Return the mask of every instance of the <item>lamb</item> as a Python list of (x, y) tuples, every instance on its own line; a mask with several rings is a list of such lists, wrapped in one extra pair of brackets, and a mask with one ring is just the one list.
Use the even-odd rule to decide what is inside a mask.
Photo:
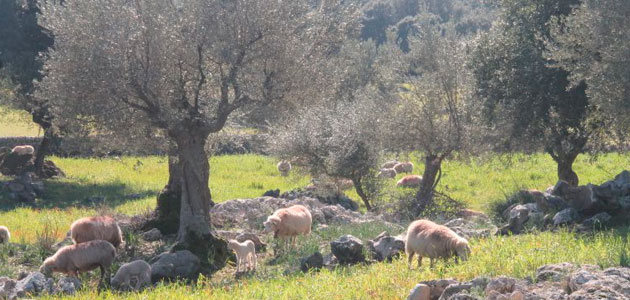
[(11, 152), (19, 155), (30, 155), (34, 154), (35, 150), (33, 146), (29, 145), (20, 145), (14, 147)]
[(125, 264), (120, 267), (112, 279), (111, 282), (112, 287), (118, 290), (127, 290), (131, 289), (131, 281), (135, 279), (135, 287), (132, 289), (137, 292), (143, 288), (151, 285), (151, 266), (146, 262), (142, 260), (136, 260)]
[(111, 243), (115, 248), (119, 247), (123, 240), (121, 230), (116, 221), (112, 217), (106, 216), (97, 216), (95, 217), (88, 217), (77, 220), (71, 225), (71, 236), (74, 243), (78, 244), (94, 240), (105, 240)]
[(408, 265), (410, 269), (414, 254), (418, 254), (418, 267), (421, 267), (422, 258), (426, 256), (430, 258), (430, 267), (433, 268), (435, 258), (442, 258), (446, 259), (456, 255), (456, 259), (461, 258), (464, 262), (470, 254), (470, 249), (467, 240), (459, 236), (449, 228), (445, 226), (437, 224), (428, 220), (416, 220), (409, 225), (405, 243), (405, 250), (408, 256)]
[(393, 167), (396, 172), (400, 174), (401, 173), (409, 173), (413, 172), (413, 169), (414, 167), (412, 162), (402, 162), (397, 164)]
[(284, 176), (288, 176), (289, 172), (291, 171), (292, 167), (290, 162), (286, 160), (282, 160), (277, 164), (277, 168), (281, 175)]
[(407, 175), (399, 180), (397, 183), (398, 188), (399, 187), (419, 187), (422, 182), (422, 176), (416, 175)]
[(63, 247), (57, 251), (54, 255), (46, 259), (40, 268), (40, 272), (48, 277), (54, 272), (63, 273), (74, 278), (81, 272), (86, 272), (100, 267), (101, 273), (101, 277), (99, 281), (99, 287), (107, 277), (109, 280), (110, 267), (114, 260), (116, 255), (116, 249), (110, 242), (102, 240), (95, 240), (79, 244), (75, 244)]
[(4, 226), (0, 226), (0, 244), (9, 242), (11, 236), (9, 231), (7, 227)]
[(388, 179), (395, 178), (397, 174), (397, 173), (393, 168), (384, 168), (380, 170), (377, 176), (380, 178), (390, 178)]
[(399, 163), (397, 160), (391, 160), (393, 161), (389, 161), (382, 164), (381, 167), (383, 169), (390, 169), (395, 168), (393, 167)]
[(228, 241), (228, 248), (232, 250), (236, 253), (237, 261), (237, 273), (241, 271), (241, 267), (243, 267), (245, 271), (254, 271), (257, 267), (257, 258), (255, 250), (255, 244), (251, 240), (247, 240), (240, 244), (237, 240), (232, 239)]
[(294, 246), (296, 236), (302, 234), (308, 234), (311, 232), (312, 218), (310, 211), (303, 205), (295, 205), (290, 207), (276, 210), (263, 224), (265, 228), (263, 232), (266, 233), (273, 232), (276, 239), (284, 240), (288, 243), (291, 239), (291, 245)]

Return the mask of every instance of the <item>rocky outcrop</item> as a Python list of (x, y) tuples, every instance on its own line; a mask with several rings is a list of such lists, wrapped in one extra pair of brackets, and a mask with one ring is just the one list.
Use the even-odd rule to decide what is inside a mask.
[(372, 254), (372, 257), (378, 261), (383, 261), (392, 262), (393, 258), (398, 258), (405, 250), (405, 243), (403, 239), (399, 237), (390, 236), (387, 232), (383, 232), (374, 239), (367, 242), (368, 251)]
[(155, 257), (150, 261), (152, 274), (151, 273), (152, 282), (156, 282), (164, 280), (171, 281), (179, 279), (192, 280), (196, 280), (199, 274), (200, 266), (200, 259), (188, 250), (183, 250), (172, 253), (163, 253)]
[(363, 242), (359, 239), (351, 235), (345, 235), (335, 240), (330, 243), (332, 253), (334, 254), (340, 264), (354, 264), (366, 261), (365, 260), (365, 256), (363, 252), (364, 247)]

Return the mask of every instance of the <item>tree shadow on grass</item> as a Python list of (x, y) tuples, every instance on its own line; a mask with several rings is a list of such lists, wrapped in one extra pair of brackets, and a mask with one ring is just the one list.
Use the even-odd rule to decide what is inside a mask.
[(0, 212), (9, 211), (19, 207), (30, 207), (38, 209), (47, 209), (56, 208), (63, 209), (71, 207), (82, 208), (100, 207), (104, 206), (113, 208), (126, 203), (137, 201), (150, 197), (155, 197), (159, 191), (149, 190), (141, 190), (133, 189), (121, 182), (116, 182), (101, 184), (83, 184), (75, 182), (68, 182), (53, 180), (46, 180), (44, 184), (45, 186), (45, 191), (43, 196), (38, 198), (35, 205), (25, 205), (16, 200), (9, 199), (7, 192), (0, 189)]

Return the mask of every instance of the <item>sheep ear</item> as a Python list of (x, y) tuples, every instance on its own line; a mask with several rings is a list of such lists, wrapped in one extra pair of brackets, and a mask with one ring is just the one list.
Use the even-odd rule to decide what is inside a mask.
[(271, 216), (269, 217), (269, 221), (270, 221), (275, 224), (281, 223), (279, 222), (281, 221), (279, 217), (275, 216)]

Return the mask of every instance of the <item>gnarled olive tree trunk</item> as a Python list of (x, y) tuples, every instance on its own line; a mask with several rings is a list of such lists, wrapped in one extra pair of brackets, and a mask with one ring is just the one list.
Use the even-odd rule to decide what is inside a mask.
[(365, 204), (367, 210), (370, 211), (372, 210), (372, 206), (370, 205), (369, 198), (365, 192), (363, 188), (363, 186), (361, 182), (361, 177), (354, 177), (352, 180), (354, 186), (357, 193), (364, 203), (364, 206)]
[(154, 228), (158, 228), (162, 234), (173, 234), (178, 232), (180, 219), (179, 218), (181, 206), (181, 194), (182, 196), (181, 180), (182, 174), (176, 149), (173, 145), (169, 150), (168, 161), (169, 178), (167, 183), (157, 197), (157, 204), (154, 219), (150, 220), (144, 225), (144, 229), (147, 230)]
[(416, 195), (416, 202), (415, 209), (413, 212), (415, 216), (419, 216), (427, 207), (431, 206), (433, 202), (434, 190), (436, 186), (440, 179), (438, 175), (441, 171), (441, 166), (442, 158), (436, 155), (427, 155), (425, 158), (425, 167), (420, 188)]
[(575, 171), (571, 168), (576, 159), (579, 153), (570, 153), (565, 155), (560, 155), (555, 160), (557, 164), (557, 172), (559, 180), (563, 180), (573, 186), (577, 186), (579, 183), (579, 178)]
[(202, 268), (204, 272), (213, 272), (225, 266), (228, 254), (227, 244), (224, 240), (217, 238), (211, 228), (209, 209), (214, 205), (211, 199), (211, 195), (209, 187), (209, 164), (205, 149), (206, 139), (209, 133), (191, 130), (180, 133), (173, 138), (177, 144), (179, 163), (181, 170), (181, 198), (180, 219), (177, 239), (177, 243), (173, 246), (173, 250), (187, 249), (199, 257), (202, 262)]

